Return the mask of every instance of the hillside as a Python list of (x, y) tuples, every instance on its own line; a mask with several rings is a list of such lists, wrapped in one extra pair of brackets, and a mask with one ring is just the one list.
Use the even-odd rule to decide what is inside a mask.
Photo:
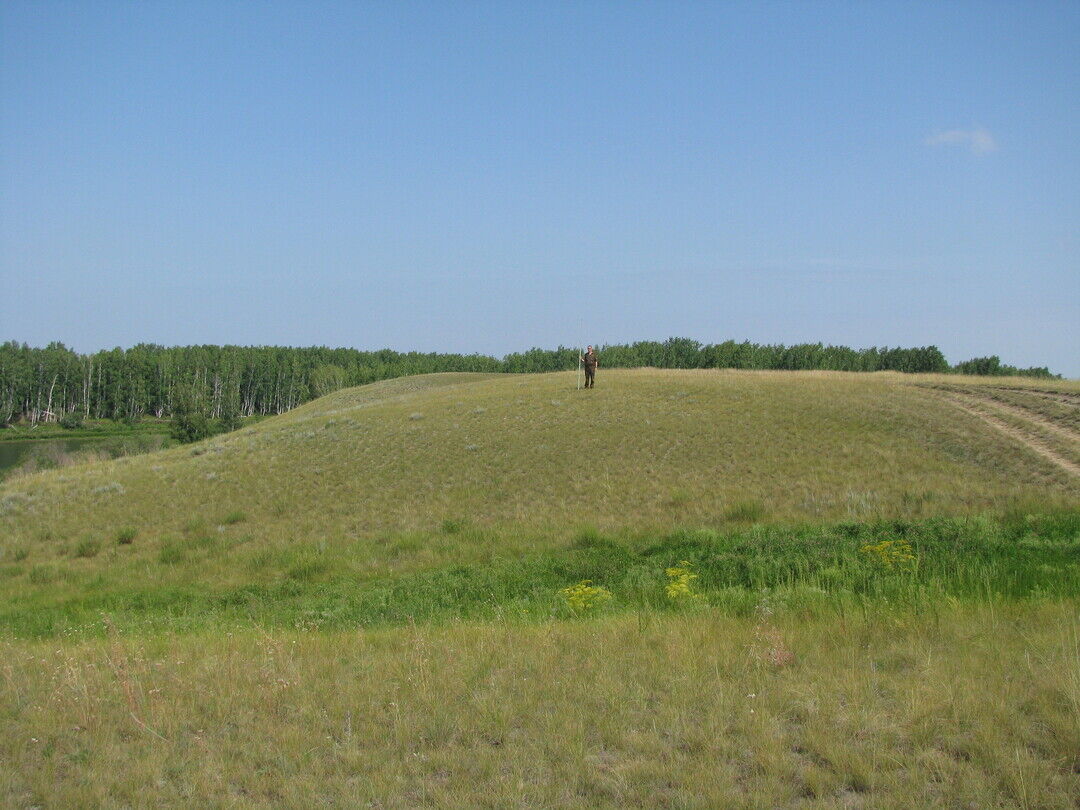
[(1004, 502), (1077, 498), (1077, 422), (1079, 387), (1071, 383), (990, 385), (949, 378), (809, 372), (607, 371), (594, 391), (576, 391), (573, 373), (528, 376), (445, 374), (404, 378), (336, 392), (275, 419), (201, 443), (155, 454), (52, 471), (9, 481), (0, 488), (0, 530), (10, 544), (59, 545), (92, 535), (105, 539), (127, 526), (146, 536), (180, 535), (192, 522), (219, 526), (227, 515), (243, 513), (245, 533), (267, 540), (354, 540), (382, 534), (436, 530), (446, 520), (559, 536), (587, 524), (605, 530), (689, 524), (715, 526), (737, 517), (791, 521), (955, 513), (1001, 507)]
[[(634, 370), (604, 372), (598, 389), (577, 391), (573, 374), (527, 375), (440, 374), (404, 378), (343, 390), (273, 419), (196, 444), (145, 455), (16, 477), (0, 485), (0, 573), (12, 613), (0, 612), (0, 622), (33, 634), (51, 634), (121, 606), (136, 619), (147, 598), (161, 615), (187, 611), (193, 598), (246, 599), (244, 588), (280, 588), (283, 581), (339, 588), (351, 600), (351, 583), (494, 563), (500, 582), (536, 583), (534, 575), (503, 571), (498, 560), (570, 550), (584, 536), (643, 538), (635, 548), (682, 527), (723, 532), (889, 519), (919, 520), (978, 513), (1023, 515), (1080, 503), (1075, 383), (980, 384), (964, 378), (861, 374)], [(326, 604), (328, 595), (296, 591), (297, 603)]]

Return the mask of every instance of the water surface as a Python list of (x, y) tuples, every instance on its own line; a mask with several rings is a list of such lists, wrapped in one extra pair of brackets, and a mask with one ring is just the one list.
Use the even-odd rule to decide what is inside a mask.
[(89, 446), (99, 445), (103, 442), (116, 437), (80, 437), (76, 438), (64, 438), (32, 440), (0, 441), (0, 480), (7, 472), (23, 463), (32, 454), (39, 454), (44, 458), (53, 458), (78, 451)]

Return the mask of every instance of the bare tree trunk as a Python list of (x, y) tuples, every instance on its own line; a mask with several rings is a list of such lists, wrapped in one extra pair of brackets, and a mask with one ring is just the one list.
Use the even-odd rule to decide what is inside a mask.
[(84, 418), (89, 418), (90, 408), (90, 394), (93, 371), (93, 361), (90, 359), (86, 375), (84, 378)]

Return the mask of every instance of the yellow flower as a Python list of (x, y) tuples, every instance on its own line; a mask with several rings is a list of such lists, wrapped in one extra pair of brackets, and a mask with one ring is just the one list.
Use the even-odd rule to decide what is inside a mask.
[(668, 583), (665, 587), (665, 593), (670, 600), (679, 600), (700, 598), (700, 594), (694, 592), (691, 582), (699, 576), (693, 573), (689, 562), (684, 560), (676, 566), (666, 568), (665, 572), (669, 579)]
[(910, 544), (903, 540), (885, 540), (875, 544), (865, 544), (860, 549), (860, 553), (867, 555), (871, 559), (875, 560), (884, 567), (891, 570), (897, 568), (910, 568), (914, 566), (917, 559)]
[(563, 597), (570, 608), (576, 613), (583, 613), (597, 607), (612, 598), (612, 593), (605, 588), (591, 585), (592, 580), (584, 580), (577, 584), (562, 589), (557, 592)]

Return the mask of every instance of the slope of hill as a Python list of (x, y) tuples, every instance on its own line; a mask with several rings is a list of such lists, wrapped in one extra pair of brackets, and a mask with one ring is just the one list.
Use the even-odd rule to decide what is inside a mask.
[[(977, 412), (968, 395), (910, 383), (900, 375), (636, 370), (605, 372), (597, 389), (577, 392), (572, 373), (526, 376), (444, 374), (400, 379), (337, 392), (272, 420), (208, 441), (155, 454), (52, 471), (10, 481), (0, 488), (0, 529), (9, 544), (65, 544), (90, 535), (106, 539), (127, 526), (148, 537), (179, 533), (194, 522), (220, 526), (228, 515), (243, 514), (246, 533), (271, 540), (354, 540), (389, 533), (433, 530), (449, 519), (560, 537), (585, 524), (606, 530), (669, 526), (673, 523), (715, 526), (738, 517), (778, 520), (815, 520), (953, 513), (994, 508), (1009, 500), (1075, 499), (1080, 491), (1077, 476)], [(1035, 439), (1073, 460), (1075, 428), (1063, 416)], [(1026, 395), (1066, 414), (1076, 406), (1035, 394)], [(1002, 423), (1018, 405), (990, 403)], [(1076, 385), (1056, 389), (1060, 401), (1076, 396)], [(1023, 398), (1025, 388), (1015, 388), (1008, 395)], [(970, 383), (962, 390), (990, 391)]]
[[(137, 619), (149, 599), (160, 616), (188, 611), (192, 599), (244, 600), (261, 587), (277, 605), (294, 588), (292, 611), (342, 597), (337, 617), (427, 614), (434, 608), (407, 604), (394, 609), (356, 603), (349, 583), (416, 575), (453, 566), (496, 566), (467, 576), (534, 589), (549, 581), (554, 558), (527, 563), (546, 573), (507, 571), (497, 561), (527, 554), (562, 554), (586, 537), (659, 538), (683, 526), (729, 533), (750, 526), (910, 520), (984, 512), (1025, 514), (1080, 503), (1080, 479), (1067, 466), (1075, 456), (1074, 385), (993, 388), (956, 379), (853, 374), (634, 370), (605, 372), (597, 389), (577, 391), (572, 373), (528, 376), (448, 374), (398, 379), (341, 391), (265, 422), (197, 444), (109, 462), (97, 462), (14, 478), (0, 487), (0, 571), (11, 612), (0, 611), (4, 624), (38, 636), (80, 625), (111, 605)], [(336, 588), (334, 596), (293, 587), (298, 582)], [(817, 543), (836, 545), (836, 531), (826, 528)], [(940, 531), (930, 528), (927, 542), (941, 543)]]

